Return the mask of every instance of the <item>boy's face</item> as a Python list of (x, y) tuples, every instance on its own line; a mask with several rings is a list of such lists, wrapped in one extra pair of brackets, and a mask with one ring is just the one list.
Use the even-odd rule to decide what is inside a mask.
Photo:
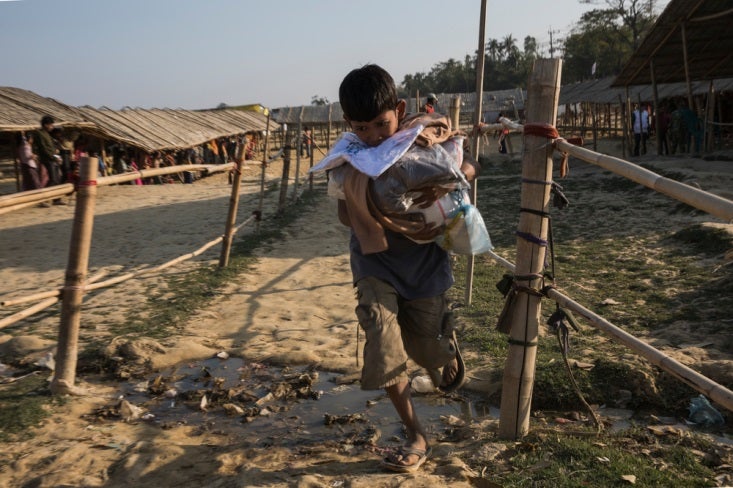
[(406, 104), (404, 100), (400, 100), (394, 110), (387, 110), (370, 121), (358, 121), (352, 120), (347, 117), (344, 118), (350, 126), (352, 131), (358, 136), (361, 141), (371, 147), (377, 146), (386, 139), (390, 137), (397, 131), (400, 120), (404, 117)]

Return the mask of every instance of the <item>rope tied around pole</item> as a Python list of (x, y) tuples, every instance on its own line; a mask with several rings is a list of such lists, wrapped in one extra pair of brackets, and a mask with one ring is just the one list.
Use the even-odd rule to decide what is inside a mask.
[[(554, 143), (554, 140), (559, 139), (560, 136), (556, 128), (552, 124), (536, 123), (528, 123), (523, 126), (523, 131), (525, 135), (532, 135), (545, 138)], [(566, 152), (562, 152), (562, 159), (559, 166), (561, 178), (565, 178), (569, 172), (569, 162), (568, 164), (569, 154)], [(573, 145), (578, 141), (573, 138)], [(582, 137), (579, 142), (582, 146)]]

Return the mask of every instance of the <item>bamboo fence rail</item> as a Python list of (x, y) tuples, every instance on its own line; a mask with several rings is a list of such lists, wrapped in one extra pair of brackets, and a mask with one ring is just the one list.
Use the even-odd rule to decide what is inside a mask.
[[(231, 170), (237, 167), (235, 163), (225, 163), (227, 164), (209, 165), (200, 164), (190, 165), (178, 165), (160, 168), (146, 169), (134, 171), (103, 177), (97, 179), (97, 186), (107, 186), (147, 178), (190, 171), (202, 171), (208, 174)], [(73, 184), (66, 183), (51, 187), (0, 196), (0, 214), (6, 213), (33, 205), (37, 203), (72, 194), (75, 189)]]
[(563, 139), (555, 139), (554, 144), (559, 151), (567, 153), (585, 161), (608, 170), (649, 188), (674, 198), (682, 202), (704, 211), (727, 222), (733, 222), (733, 201), (705, 191), (662, 176), (625, 160), (591, 151), (587, 149), (573, 145)]

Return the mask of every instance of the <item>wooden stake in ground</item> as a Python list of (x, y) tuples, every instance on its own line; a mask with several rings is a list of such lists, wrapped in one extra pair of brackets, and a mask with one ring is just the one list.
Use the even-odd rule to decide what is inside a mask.
[(94, 216), (97, 189), (96, 182), (98, 164), (95, 158), (84, 157), (80, 162), (80, 172), (75, 211), (65, 278), (56, 364), (54, 375), (50, 388), (53, 394), (77, 394), (81, 391), (74, 386), (77, 361), (79, 329), (84, 288), (86, 280)]
[(283, 162), (280, 190), (277, 213), (278, 215), (283, 213), (286, 207), (286, 203), (288, 187), (291, 152), (292, 148), (291, 143), (293, 139), (292, 135), (289, 131), (285, 137), (284, 145)]
[[(257, 209), (260, 216), (262, 215), (264, 200), (266, 169), (268, 162), (270, 158), (269, 151), (270, 116), (270, 112), (268, 108), (267, 115), (267, 119), (264, 148), (264, 156), (261, 164), (260, 187), (259, 200)], [(256, 225), (256, 230), (259, 231), (260, 225), (260, 221), (258, 218)]]
[(236, 159), (236, 166), (233, 179), (228, 212), (219, 263), (219, 267), (224, 269), (228, 264), (232, 243), (233, 231), (236, 220), (241, 182), (242, 178), (243, 152), (243, 145), (240, 145), (237, 152)]
[(533, 135), (527, 130), (529, 124), (555, 125), (560, 87), (561, 59), (540, 59), (535, 62), (528, 84), (527, 117), (528, 122), (525, 126), (522, 173), (521, 208), (527, 210), (520, 213), (517, 243), (517, 262), (515, 270), (515, 282), (518, 292), (511, 314), (510, 346), (504, 371), (499, 428), (499, 437), (506, 439), (516, 439), (528, 433), (541, 305), (540, 291), (545, 257), (548, 232), (548, 219), (541, 214), (548, 212), (552, 177), (552, 161), (553, 147), (547, 136)]

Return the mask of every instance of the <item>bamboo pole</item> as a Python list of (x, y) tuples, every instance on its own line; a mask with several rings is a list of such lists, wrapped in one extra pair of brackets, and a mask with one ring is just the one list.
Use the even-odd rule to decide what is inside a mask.
[[(0, 214), (27, 207), (40, 202), (63, 196), (71, 195), (74, 191), (74, 185), (69, 183), (51, 187), (0, 196)], [(98, 178), (96, 186), (108, 186), (137, 179), (181, 172), (183, 167), (187, 170), (203, 170), (209, 174), (229, 170), (236, 167), (235, 162), (226, 164), (212, 165), (182, 165), (138, 171)]]
[(294, 187), (293, 200), (296, 200), (298, 195), (299, 185), (300, 169), (301, 153), (304, 141), (302, 126), (302, 121), (304, 113), (305, 106), (302, 106), (299, 116), (298, 123), (298, 133), (296, 141), (296, 161), (295, 170)]
[(555, 290), (550, 289), (547, 295), (562, 306), (577, 312), (589, 320), (600, 329), (613, 337), (617, 341), (635, 351), (655, 365), (668, 372), (683, 382), (733, 412), (733, 392), (682, 364), (678, 362), (646, 343), (636, 338), (565, 296)]
[[(266, 171), (267, 165), (270, 159), (269, 152), (269, 144), (270, 122), (270, 113), (268, 109), (266, 126), (267, 128), (265, 139), (265, 150), (266, 156), (263, 160), (261, 165), (260, 188), (259, 199), (257, 209), (259, 215), (261, 216), (262, 214), (264, 203), (264, 198)], [(257, 220), (256, 227), (256, 231), (259, 231), (260, 225), (260, 220)]]
[(76, 371), (80, 317), (90, 249), (95, 208), (97, 165), (90, 157), (84, 157), (80, 162), (80, 176), (76, 206), (69, 251), (69, 256), (64, 287), (57, 355), (56, 367), (50, 388), (53, 394), (77, 394), (81, 391), (74, 386)]
[(333, 104), (329, 104), (328, 115), (327, 139), (326, 148), (327, 152), (331, 147), (331, 141), (332, 119), (332, 112)]
[[(541, 294), (519, 292), (512, 310), (512, 324), (510, 334), (510, 344), (504, 372), (500, 413), (499, 436), (506, 439), (517, 438), (528, 434), (541, 308)], [(515, 281), (538, 292), (542, 285), (541, 279), (534, 276), (543, 276), (546, 247), (529, 239), (547, 241), (548, 229), (548, 219), (533, 212), (521, 212), (518, 231), (522, 233), (517, 239), (517, 260)], [(553, 125), (556, 119), (560, 87), (560, 78), (562, 63), (561, 59), (540, 59), (535, 62), (528, 84), (527, 120), (537, 123)], [(529, 135), (525, 132), (522, 181), (552, 181), (552, 158), (553, 148), (543, 136)], [(542, 212), (548, 212), (550, 198), (550, 185), (522, 183), (521, 208)]]
[(232, 230), (236, 222), (241, 182), (242, 178), (243, 152), (243, 145), (240, 145), (236, 159), (236, 168), (234, 171), (234, 176), (231, 192), (228, 212), (219, 263), (219, 267), (223, 268), (227, 266), (229, 261), (233, 235)]
[(705, 191), (659, 175), (632, 163), (618, 158), (593, 152), (587, 149), (575, 146), (562, 139), (558, 139), (554, 142), (556, 148), (571, 155), (625, 177), (635, 182), (699, 209), (721, 219), (725, 222), (733, 222), (733, 201)]
[(32, 306), (4, 318), (0, 322), (0, 329), (13, 324), (51, 306), (59, 301), (59, 296), (46, 298), (42, 301)]
[[(0, 302), (0, 306), (6, 307), (53, 297), (60, 297), (63, 292), (63, 288), (56, 289), (24, 296), (13, 299), (4, 300)], [(87, 283), (93, 283), (97, 281), (108, 274), (108, 272), (103, 270), (88, 279)], [(88, 284), (85, 289), (89, 289)]]
[(279, 198), (278, 203), (277, 213), (280, 214), (284, 211), (286, 204), (288, 186), (291, 150), (291, 146), (292, 136), (287, 133), (284, 148), (283, 163), (281, 181)]
[(20, 162), (18, 152), (18, 145), (14, 136), (12, 139), (11, 145), (13, 157), (14, 169), (15, 180), (16, 186), (16, 192), (21, 192), (21, 179)]
[[(485, 36), (486, 8), (487, 0), (481, 0), (480, 20), (476, 70), (476, 100), (474, 116), (474, 126), (478, 127), (481, 122), (482, 114), (482, 103), (483, 95)], [(473, 274), (475, 259), (473, 255), (467, 256), (464, 300), (466, 305), (470, 305), (472, 300)], [(480, 138), (478, 135), (473, 139), (472, 149), (472, 153), (478, 162), (480, 150)], [(472, 189), (470, 197), (471, 203), (475, 204), (477, 197), (477, 179), (471, 183)]]
[(24, 203), (37, 203), (46, 200), (68, 195), (74, 191), (74, 187), (70, 182), (64, 184), (12, 194), (0, 196), (0, 209)]
[(461, 101), (460, 96), (451, 98), (450, 102), (449, 115), (451, 123), (453, 130), (458, 130), (460, 125), (460, 105)]

